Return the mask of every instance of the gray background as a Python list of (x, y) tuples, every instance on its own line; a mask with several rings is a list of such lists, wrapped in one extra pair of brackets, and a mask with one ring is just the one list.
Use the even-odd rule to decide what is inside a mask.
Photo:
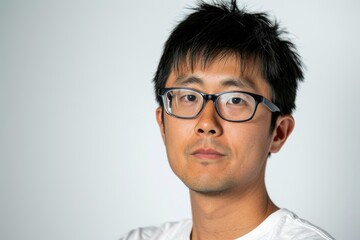
[[(135, 227), (191, 217), (187, 190), (170, 170), (155, 119), (155, 104), (151, 82), (165, 40), (173, 26), (188, 12), (187, 6), (194, 6), (194, 1), (143, 0), (135, 1), (103, 1), (67, 0), (63, 1), (31, 0), (0, 0), (0, 239), (50, 239), (69, 240), (116, 239), (123, 233)], [(359, 79), (360, 35), (359, 31), (360, 13), (360, 2), (355, 0), (331, 1), (248, 0), (243, 2), (252, 10), (265, 10), (276, 17), (291, 34), (307, 67), (305, 83), (300, 86), (295, 116), (296, 128), (283, 150), (268, 161), (267, 180), (270, 195), (279, 206), (288, 208), (326, 230), (339, 239), (356, 239), (360, 234), (360, 187), (360, 145), (360, 108)]]

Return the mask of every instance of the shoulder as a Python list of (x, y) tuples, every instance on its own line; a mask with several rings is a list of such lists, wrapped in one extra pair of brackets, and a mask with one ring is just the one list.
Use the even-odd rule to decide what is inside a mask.
[(281, 209), (280, 212), (281, 216), (274, 232), (276, 237), (273, 239), (280, 239), (309, 240), (332, 240), (335, 239), (326, 232), (320, 228), (309, 222), (305, 220), (300, 218), (292, 212), (286, 209)]
[(161, 225), (157, 226), (153, 226), (138, 228), (131, 231), (121, 237), (120, 240), (154, 240), (177, 239), (181, 239), (188, 240), (189, 238), (192, 227), (192, 220), (182, 220), (184, 221), (172, 222), (167, 222)]

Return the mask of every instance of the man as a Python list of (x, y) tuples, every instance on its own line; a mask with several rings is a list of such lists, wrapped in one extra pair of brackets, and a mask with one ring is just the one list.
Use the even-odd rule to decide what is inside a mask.
[(315, 226), (299, 218), (289, 210), (281, 209), (272, 202), (267, 193), (264, 179), (266, 163), (270, 154), (279, 151), (294, 128), (294, 120), (291, 114), (295, 107), (295, 99), (298, 82), (303, 79), (302, 63), (293, 44), (283, 38), (277, 24), (270, 21), (265, 13), (250, 13), (238, 9), (235, 0), (228, 3), (201, 4), (184, 20), (175, 28), (166, 43), (154, 80), (157, 97), (160, 106), (156, 109), (156, 118), (159, 125), (171, 168), (189, 189), (192, 209), (192, 220), (164, 224), (157, 227), (150, 227), (133, 230), (121, 239), (207, 239), (332, 239), (329, 235)]

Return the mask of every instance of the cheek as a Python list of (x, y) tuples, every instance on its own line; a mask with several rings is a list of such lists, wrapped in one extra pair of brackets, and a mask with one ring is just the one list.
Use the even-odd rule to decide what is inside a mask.
[(269, 130), (255, 124), (248, 124), (237, 129), (228, 129), (226, 136), (228, 142), (231, 146), (235, 159), (241, 159), (236, 164), (240, 163), (243, 167), (255, 164), (259, 164), (259, 162), (267, 158), (268, 153), (270, 148), (271, 138), (269, 134)]
[(241, 182), (245, 185), (250, 184), (255, 181), (261, 178), (265, 169), (268, 153), (269, 141), (268, 132), (265, 134), (258, 131), (259, 129), (249, 127), (244, 129), (241, 131), (233, 131), (229, 137), (227, 142), (231, 145), (231, 149), (233, 154), (231, 166), (230, 168), (233, 176), (237, 179), (237, 181)]
[(170, 117), (165, 117), (165, 141), (167, 154), (170, 162), (178, 162), (179, 158), (183, 156), (184, 150), (189, 142), (190, 139), (193, 134), (194, 125), (191, 124), (191, 120), (187, 120)]

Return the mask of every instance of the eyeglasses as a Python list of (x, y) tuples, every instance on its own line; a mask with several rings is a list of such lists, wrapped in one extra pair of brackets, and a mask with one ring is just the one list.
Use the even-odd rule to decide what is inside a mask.
[(221, 118), (227, 121), (234, 122), (243, 122), (251, 120), (255, 114), (258, 104), (261, 103), (265, 105), (271, 112), (281, 112), (279, 108), (273, 103), (271, 101), (260, 95), (241, 91), (232, 91), (215, 94), (207, 94), (193, 89), (185, 88), (164, 88), (158, 90), (158, 95), (161, 96), (165, 110), (170, 115), (178, 118), (187, 119), (192, 119), (198, 116), (204, 108), (208, 100), (213, 100), (216, 111)]

